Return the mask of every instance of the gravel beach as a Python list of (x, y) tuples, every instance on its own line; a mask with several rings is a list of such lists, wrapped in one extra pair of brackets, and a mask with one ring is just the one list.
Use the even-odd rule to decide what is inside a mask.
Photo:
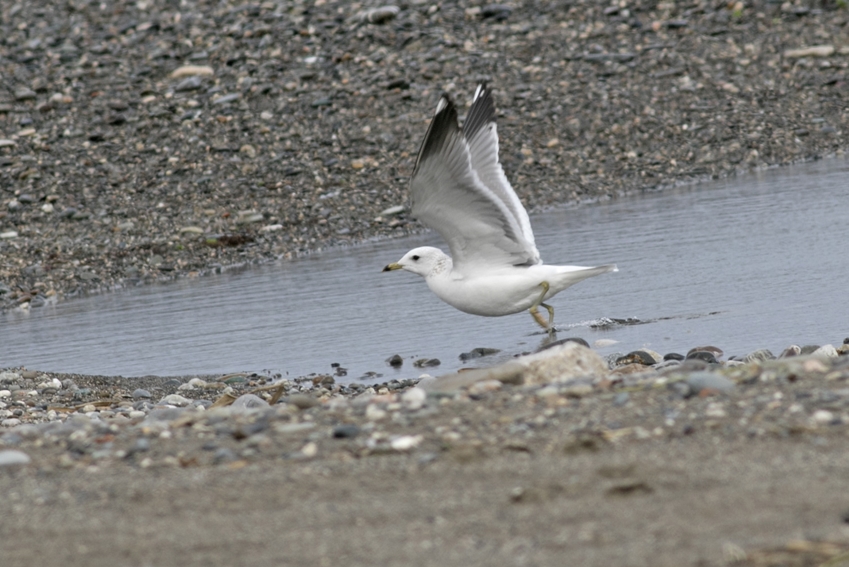
[[(422, 230), (404, 209), (415, 155), (439, 94), (447, 90), (463, 109), (480, 79), (495, 88), (503, 168), (532, 212), (844, 153), (848, 120), (849, 11), (843, 2), (514, 2), (510, 4), (407, 2), (392, 6), (334, 1), (239, 3), (143, 0), (130, 3), (0, 2), (0, 306), (25, 310), (83, 294), (204, 274)], [(0, 366), (0, 561), (4, 565), (430, 565), (813, 566), (849, 564), (849, 344), (841, 337), (822, 337), (833, 345), (789, 346), (784, 353), (758, 351), (733, 360), (711, 345), (677, 355), (643, 350), (605, 359), (572, 341), (493, 368), (382, 384), (337, 384), (330, 375), (283, 381), (257, 374), (133, 378), (71, 375)]]
[(221, 270), (231, 266), (290, 257), (322, 248), (421, 230), (403, 211), (413, 161), (440, 92), (450, 92), (464, 108), (478, 80), (488, 80), (496, 92), (503, 167), (530, 211), (579, 201), (610, 197), (842, 153), (848, 126), (846, 68), (849, 63), (848, 12), (840, 2), (798, 3), (561, 2), (496, 4), (411, 2), (376, 10), (378, 5), (340, 2), (170, 3), (147, 0), (113, 5), (74, 0), (66, 2), (4, 2), (0, 8), (0, 300), (4, 307), (36, 307), (63, 297)]
[(440, 377), (375, 385), (339, 385), (329, 376), (281, 382), (255, 375), (129, 379), (51, 374), (15, 369), (0, 372), (0, 491), (4, 496), (0, 550), (4, 565), (237, 565), (335, 565), (743, 565), (843, 565), (849, 555), (849, 499), (845, 488), (849, 457), (849, 344), (789, 348), (778, 358), (765, 350), (727, 361), (718, 347), (702, 346), (682, 355), (639, 350), (606, 361), (578, 342), (569, 341), (495, 367)]

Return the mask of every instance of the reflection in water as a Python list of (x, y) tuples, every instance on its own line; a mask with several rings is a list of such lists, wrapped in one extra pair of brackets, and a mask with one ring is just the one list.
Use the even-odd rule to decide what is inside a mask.
[[(540, 251), (546, 262), (593, 265), (615, 261), (621, 271), (584, 281), (554, 298), (560, 338), (579, 335), (591, 343), (604, 338), (620, 343), (599, 349), (603, 354), (646, 346), (662, 353), (713, 343), (731, 356), (760, 348), (779, 350), (792, 343), (838, 343), (849, 333), (843, 300), (849, 268), (849, 257), (842, 249), (847, 238), (844, 203), (849, 162), (830, 160), (697, 187), (537, 215), (533, 221)], [(425, 234), (410, 239), (378, 242), (235, 273), (73, 300), (25, 313), (0, 314), (0, 366), (23, 365), (34, 369), (131, 376), (217, 373), (242, 370), (278, 372), (295, 376), (316, 372), (333, 373), (332, 362), (348, 370), (344, 380), (354, 380), (372, 370), (387, 378), (445, 373), (461, 366), (459, 355), (478, 347), (498, 348), (501, 352), (468, 362), (487, 365), (539, 347), (547, 338), (524, 313), (500, 318), (482, 318), (458, 312), (432, 295), (420, 278), (411, 274), (382, 274), (380, 269), (416, 245), (444, 246), (436, 234)], [(413, 368), (413, 361), (439, 358), (439, 367)], [(396, 353), (405, 359), (400, 369), (391, 368), (383, 361)]]

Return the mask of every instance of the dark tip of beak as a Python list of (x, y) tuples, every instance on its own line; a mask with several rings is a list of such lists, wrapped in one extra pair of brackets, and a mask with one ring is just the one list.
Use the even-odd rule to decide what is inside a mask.
[(382, 272), (385, 272), (392, 271), (391, 267), (388, 265), (382, 269)]

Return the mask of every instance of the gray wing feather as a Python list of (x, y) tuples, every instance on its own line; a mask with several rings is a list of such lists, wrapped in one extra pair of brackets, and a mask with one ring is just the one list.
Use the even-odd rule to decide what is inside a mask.
[(491, 91), (485, 83), (481, 83), (477, 88), (462, 130), (468, 143), (472, 167), (482, 181), (498, 198), (502, 200), (519, 225), (526, 241), (533, 245), (535, 241), (528, 214), (505, 175), (498, 158), (499, 146), (497, 132), (495, 108)]
[(475, 264), (494, 265), (518, 265), (539, 263), (539, 255), (533, 243), (528, 241), (521, 226), (508, 206), (484, 184), (473, 168), (467, 140), (457, 124), (457, 111), (446, 94), (440, 100), (418, 155), (411, 183), (412, 214), (427, 226), (437, 231), (449, 245), (455, 268), (462, 272), (463, 267)]

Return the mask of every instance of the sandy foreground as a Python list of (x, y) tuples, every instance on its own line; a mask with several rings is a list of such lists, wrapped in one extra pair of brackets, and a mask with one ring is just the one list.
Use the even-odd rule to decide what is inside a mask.
[(770, 360), (761, 350), (740, 361), (708, 361), (718, 353), (699, 349), (686, 360), (654, 362), (655, 352), (637, 351), (610, 366), (588, 348), (569, 343), (500, 366), (436, 378), (371, 386), (335, 384), (330, 376), (281, 383), (254, 375), (174, 379), (67, 376), (17, 370), (0, 372), (5, 430), (0, 437), (0, 491), (4, 496), (0, 549), (5, 565), (338, 565), (844, 565), (849, 552), (849, 500), (845, 486), (849, 464), (849, 359), (828, 344), (813, 354)]
[[(88, 293), (200, 274), (421, 229), (402, 207), (416, 151), (439, 93), (449, 90), (463, 106), (480, 79), (495, 88), (503, 167), (530, 210), (635, 192), (842, 153), (846, 149), (849, 14), (841, 3), (521, 2), (503, 5), (404, 2), (395, 11), (367, 12), (379, 4), (335, 2), (54, 3), (0, 3), (0, 298), (3, 308), (30, 308)], [(125, 378), (66, 375), (19, 368), (0, 370), (0, 565), (452, 565), (795, 566), (846, 565), (849, 548), (849, 368), (842, 337), (831, 337), (837, 348), (773, 361), (763, 353), (732, 362), (708, 350), (679, 365), (642, 356), (600, 366), (574, 362), (535, 373), (508, 367), (429, 383), (337, 384), (329, 377), (275, 384), (258, 375)]]

